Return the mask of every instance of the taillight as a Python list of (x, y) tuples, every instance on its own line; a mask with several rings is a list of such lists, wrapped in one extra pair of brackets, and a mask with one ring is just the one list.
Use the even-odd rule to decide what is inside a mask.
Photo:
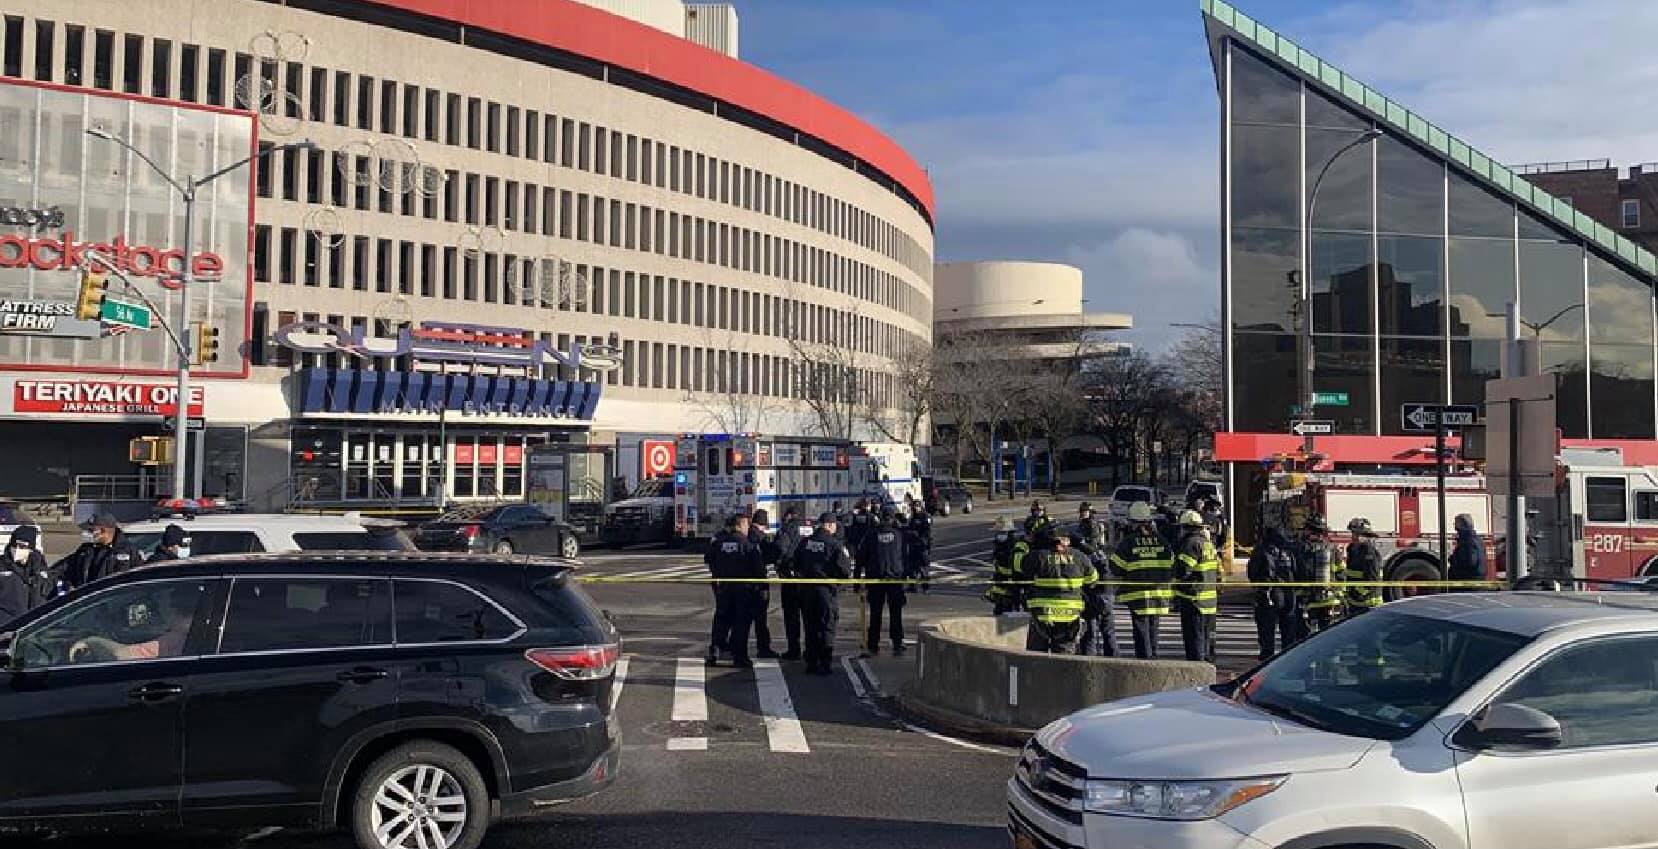
[(529, 649), (525, 651), (526, 659), (543, 669), (568, 680), (595, 680), (604, 678), (612, 674), (620, 653), (620, 646), (616, 644), (608, 645)]
[(479, 525), (474, 524), (463, 526), (460, 530), (461, 535), (468, 540), (472, 540), (477, 538), (481, 530)]

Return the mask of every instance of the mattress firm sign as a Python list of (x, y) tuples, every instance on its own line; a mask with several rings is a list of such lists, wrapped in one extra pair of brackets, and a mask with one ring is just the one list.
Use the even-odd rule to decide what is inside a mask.
[[(161, 178), (112, 141), (81, 134), (80, 127), (95, 128), (132, 144), (168, 174), (204, 174), (226, 167), (254, 151), (254, 118), (250, 115), (87, 90), (59, 90), (8, 78), (0, 83), (0, 114), (12, 139), (56, 139), (72, 131), (76, 144), (41, 143), (25, 157), (7, 158), (0, 170), (0, 371), (9, 366), (48, 372), (62, 367), (81, 373), (165, 373), (176, 368), (176, 350), (158, 324), (180, 329), (201, 323), (218, 331), (220, 359), (204, 373), (242, 377), (249, 319), (249, 247), (252, 165), (240, 166), (198, 191), (190, 257), (185, 257), (183, 205)], [(98, 254), (129, 280), (136, 291), (127, 292), (119, 274), (108, 274), (107, 298), (129, 305), (153, 302), (156, 323), (80, 320), (74, 318), (83, 268)], [(183, 315), (178, 281), (187, 261), (193, 272), (190, 315)]]
[[(13, 387), (13, 411), (19, 413), (73, 414), (101, 416), (176, 416), (177, 387), (169, 384), (74, 380), (18, 380)], [(193, 386), (187, 415), (201, 418), (204, 411), (204, 387)]]

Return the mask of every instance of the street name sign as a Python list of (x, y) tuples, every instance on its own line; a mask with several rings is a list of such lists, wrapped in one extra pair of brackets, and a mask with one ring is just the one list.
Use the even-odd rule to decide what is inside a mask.
[(131, 303), (106, 297), (102, 304), (99, 317), (105, 323), (121, 325), (141, 330), (149, 330), (152, 322), (151, 311), (145, 305)]
[(1349, 395), (1345, 392), (1314, 392), (1314, 404), (1317, 406), (1339, 406), (1344, 407), (1349, 405)]
[(1443, 405), (1420, 403), (1404, 403), (1400, 408), (1402, 427), (1405, 431), (1426, 432), (1434, 431), (1442, 422), (1444, 427), (1451, 429), (1470, 427), (1477, 423), (1479, 408), (1473, 405)]

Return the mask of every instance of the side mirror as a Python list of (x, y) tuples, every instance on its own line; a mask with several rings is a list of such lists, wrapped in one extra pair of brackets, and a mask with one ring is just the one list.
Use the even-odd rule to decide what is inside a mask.
[(1460, 731), (1457, 738), (1474, 748), (1493, 748), (1550, 749), (1560, 746), (1564, 738), (1559, 722), (1547, 713), (1518, 703), (1499, 703), (1489, 707)]

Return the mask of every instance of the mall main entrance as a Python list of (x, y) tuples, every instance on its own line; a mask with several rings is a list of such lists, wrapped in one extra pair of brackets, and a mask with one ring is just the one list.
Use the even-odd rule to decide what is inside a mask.
[(379, 424), (371, 425), (296, 425), (291, 438), (290, 508), (343, 504), (357, 507), (434, 508), (453, 502), (524, 499), (526, 462), (529, 447), (551, 442), (567, 442), (583, 431), (557, 428), (453, 427)]

